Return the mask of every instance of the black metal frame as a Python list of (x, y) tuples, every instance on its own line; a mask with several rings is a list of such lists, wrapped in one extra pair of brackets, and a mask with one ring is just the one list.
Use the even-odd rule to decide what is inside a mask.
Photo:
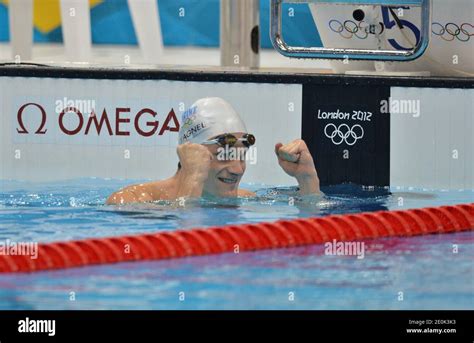
[(150, 80), (166, 80), (216, 82), (241, 82), (264, 83), (303, 84), (354, 85), (371, 85), (407, 87), (454, 88), (474, 88), (474, 78), (461, 77), (383, 76), (347, 75), (343, 74), (316, 74), (288, 72), (284, 70), (280, 72), (274, 71), (221, 71), (186, 69), (166, 69), (162, 70), (144, 69), (80, 68), (66, 67), (7, 64), (8, 65), (0, 65), (0, 76), (15, 77), (62, 78), (97, 79)]

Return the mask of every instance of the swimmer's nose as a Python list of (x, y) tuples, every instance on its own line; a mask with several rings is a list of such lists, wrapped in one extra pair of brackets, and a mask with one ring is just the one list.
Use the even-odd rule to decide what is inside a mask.
[(234, 161), (230, 161), (230, 163), (226, 169), (233, 176), (237, 177), (241, 176), (244, 172), (245, 170), (243, 161), (235, 160)]

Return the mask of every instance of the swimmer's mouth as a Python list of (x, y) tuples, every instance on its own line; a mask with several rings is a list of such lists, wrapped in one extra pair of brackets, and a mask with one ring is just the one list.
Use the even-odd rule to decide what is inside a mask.
[(234, 184), (236, 183), (238, 179), (236, 178), (225, 178), (219, 177), (218, 179), (222, 182), (228, 184)]

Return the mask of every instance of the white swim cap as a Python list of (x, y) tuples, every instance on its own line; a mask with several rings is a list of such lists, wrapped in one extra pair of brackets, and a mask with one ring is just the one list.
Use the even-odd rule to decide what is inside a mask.
[(209, 139), (218, 135), (229, 133), (234, 133), (238, 132), (247, 133), (247, 130), (241, 118), (228, 102), (218, 97), (209, 97), (197, 100), (190, 108), (183, 113), (179, 133), (179, 144), (190, 142), (200, 144)]

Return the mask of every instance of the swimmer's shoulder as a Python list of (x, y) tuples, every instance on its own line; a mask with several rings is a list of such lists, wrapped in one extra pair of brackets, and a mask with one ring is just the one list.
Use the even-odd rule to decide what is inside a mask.
[(252, 197), (256, 196), (256, 193), (253, 192), (248, 190), (242, 189), (238, 189), (238, 196), (241, 197)]
[(151, 201), (153, 200), (153, 198), (149, 191), (148, 187), (144, 184), (134, 184), (136, 185), (131, 185), (123, 188), (109, 196), (105, 204), (112, 205), (119, 205), (131, 203)]
[[(169, 200), (173, 198), (171, 195), (173, 187), (171, 180), (164, 180), (162, 181), (156, 181), (147, 183), (131, 185), (124, 188), (110, 195), (106, 202), (107, 205), (122, 205), (132, 203), (136, 203), (160, 200)], [(252, 197), (256, 196), (256, 193), (243, 189), (238, 189), (238, 197)]]
[(167, 180), (131, 185), (126, 187), (114, 193), (107, 199), (106, 204), (111, 205), (118, 205), (130, 203), (137, 203), (153, 201), (160, 200), (167, 200), (169, 197), (169, 193), (167, 190), (168, 187)]

